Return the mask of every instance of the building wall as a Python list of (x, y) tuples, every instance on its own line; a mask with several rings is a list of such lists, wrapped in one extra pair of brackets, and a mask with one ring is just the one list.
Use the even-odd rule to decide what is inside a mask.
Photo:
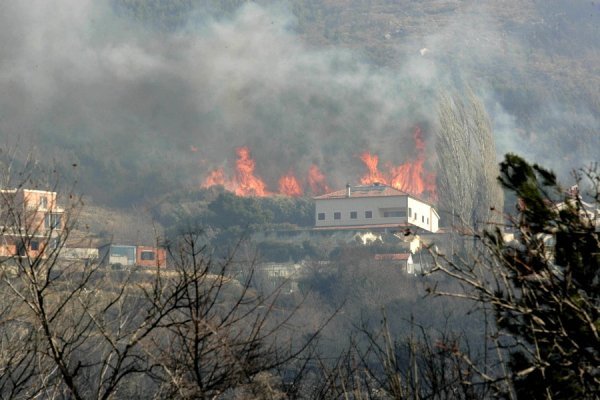
[(163, 248), (159, 248), (147, 246), (137, 246), (136, 257), (136, 265), (146, 267), (158, 267), (156, 266), (165, 267), (166, 265), (166, 250)]
[[(407, 200), (407, 196), (397, 196), (393, 197), (354, 197), (335, 199), (316, 199), (315, 227), (341, 226), (391, 224), (402, 224), (407, 222), (407, 216), (401, 217), (385, 217), (383, 213), (393, 211), (402, 211), (406, 214)], [(340, 212), (341, 218), (338, 220), (334, 219), (334, 212)], [(373, 218), (366, 218), (365, 212), (371, 211)], [(319, 213), (325, 213), (325, 220), (319, 220)], [(357, 212), (357, 219), (352, 219), (350, 213)]]
[(434, 209), (428, 204), (413, 198), (409, 197), (408, 200), (409, 215), (408, 222), (413, 225), (431, 232), (437, 232), (438, 229), (439, 219)]
[(111, 245), (107, 247), (109, 251), (107, 261), (109, 265), (118, 264), (125, 266), (134, 266), (136, 261), (136, 246), (115, 245)]
[[(409, 223), (423, 229), (433, 232), (438, 231), (439, 218), (433, 208), (428, 204), (408, 196), (391, 196), (387, 197), (355, 197), (332, 199), (315, 199), (315, 227), (324, 227), (370, 225), (393, 224), (404, 224)], [(390, 213), (400, 212), (403, 216), (385, 216), (385, 212)], [(372, 218), (366, 218), (366, 211), (372, 212)], [(340, 219), (334, 219), (334, 213), (340, 212)], [(325, 220), (319, 219), (319, 214), (325, 214)], [(351, 218), (351, 212), (356, 212), (356, 219)]]
[[(52, 226), (53, 230), (62, 230), (64, 226), (64, 210), (57, 205), (57, 192), (25, 189), (0, 190), (0, 205), (2, 209), (1, 224), (4, 226), (12, 226), (12, 228), (19, 228), (24, 231), (29, 235), (43, 235), (50, 227), (50, 220), (46, 220), (48, 215), (53, 215), (52, 219), (58, 223)], [(19, 216), (17, 221), (12, 214)], [(20, 223), (20, 226), (13, 226)]]
[[(0, 249), (0, 257), (25, 256), (33, 258), (40, 256), (44, 257), (45, 249), (57, 239), (64, 226), (64, 210), (57, 205), (57, 192), (25, 189), (6, 189), (0, 191), (0, 225), (2, 225)], [(49, 229), (54, 220), (56, 224)]]

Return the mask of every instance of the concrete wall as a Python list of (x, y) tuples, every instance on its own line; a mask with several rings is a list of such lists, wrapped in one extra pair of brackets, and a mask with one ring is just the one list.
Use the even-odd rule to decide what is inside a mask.
[(439, 223), (439, 218), (433, 208), (428, 204), (409, 197), (408, 200), (409, 215), (408, 222), (411, 224), (431, 232), (437, 232)]
[(157, 248), (149, 246), (137, 246), (136, 253), (136, 265), (146, 267), (158, 267), (156, 266), (165, 267), (166, 265), (166, 250), (163, 248)]
[[(356, 226), (362, 225), (403, 224), (409, 223), (431, 232), (438, 232), (439, 216), (430, 205), (408, 196), (390, 196), (388, 197), (354, 197), (334, 199), (319, 199), (315, 200), (316, 211), (315, 216), (315, 227)], [(385, 216), (385, 212), (399, 212), (404, 216)], [(340, 219), (333, 219), (336, 212), (340, 213)], [(366, 218), (366, 214), (369, 210), (373, 218)], [(351, 218), (351, 212), (356, 212), (356, 219)], [(321, 214), (325, 214), (325, 219), (319, 219)]]
[[(407, 222), (407, 216), (401, 217), (384, 217), (385, 211), (402, 211), (406, 214), (407, 200), (407, 196), (398, 196), (396, 197), (354, 197), (338, 199), (324, 199), (316, 200), (315, 226), (319, 227), (338, 226), (368, 225), (389, 224), (402, 224)], [(339, 220), (334, 219), (334, 212), (341, 212)], [(357, 212), (357, 219), (351, 219), (351, 212)], [(325, 213), (325, 220), (319, 220), (319, 213)], [(372, 214), (372, 218), (366, 218), (365, 214), (369, 210)]]

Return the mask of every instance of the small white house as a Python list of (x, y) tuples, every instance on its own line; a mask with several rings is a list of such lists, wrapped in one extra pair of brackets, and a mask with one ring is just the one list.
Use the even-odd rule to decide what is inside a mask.
[(438, 231), (439, 215), (431, 204), (406, 193), (389, 186), (381, 184), (354, 186), (347, 185), (346, 189), (315, 197), (315, 229), (382, 229), (417, 228), (434, 233)]

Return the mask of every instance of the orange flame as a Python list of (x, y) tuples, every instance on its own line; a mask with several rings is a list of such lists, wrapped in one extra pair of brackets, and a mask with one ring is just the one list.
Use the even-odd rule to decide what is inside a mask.
[(361, 154), (360, 158), (368, 169), (367, 173), (361, 178), (361, 183), (366, 185), (370, 184), (379, 183), (387, 183), (387, 180), (384, 176), (378, 169), (379, 157), (367, 151)]
[(303, 191), (297, 179), (291, 171), (279, 179), (279, 193), (288, 196), (294, 197), (298, 197), (303, 195)]
[(233, 192), (239, 196), (258, 196), (262, 197), (270, 194), (267, 190), (266, 185), (262, 179), (254, 175), (255, 162), (250, 156), (250, 150), (246, 147), (241, 147), (236, 149), (236, 153), (238, 158), (236, 162), (236, 171), (233, 179), (228, 179), (225, 175), (223, 168), (218, 168), (210, 172), (203, 182), (201, 186), (205, 188), (217, 185), (222, 185), (228, 190)]
[(322, 194), (327, 192), (330, 190), (325, 176), (320, 170), (316, 164), (312, 164), (309, 169), (308, 173), (307, 182), (309, 186), (312, 193), (315, 194)]
[(425, 158), (425, 145), (420, 128), (416, 126), (413, 136), (416, 153), (416, 159), (396, 166), (389, 166), (389, 174), (384, 174), (378, 170), (378, 156), (367, 152), (363, 153), (360, 158), (367, 168), (367, 171), (361, 179), (361, 184), (372, 184), (378, 182), (387, 184), (399, 190), (415, 195), (426, 195), (432, 199), (436, 199), (435, 174), (429, 172), (424, 168)]
[[(399, 165), (392, 165), (386, 164), (386, 171), (379, 171), (379, 156), (366, 151), (359, 156), (367, 170), (360, 180), (361, 184), (367, 184), (382, 183), (411, 194), (428, 197), (431, 201), (437, 199), (435, 180), (435, 174), (427, 170), (425, 166), (426, 157), (425, 155), (426, 145), (419, 127), (414, 130), (413, 136), (415, 151), (415, 158)], [(240, 196), (266, 196), (274, 194), (268, 191), (266, 183), (259, 177), (255, 175), (256, 162), (251, 158), (249, 147), (240, 147), (235, 150), (237, 155), (235, 175), (229, 179), (222, 168), (218, 168), (209, 173), (202, 184), (203, 188), (220, 185)], [(309, 168), (306, 180), (306, 187), (314, 194), (321, 194), (330, 191), (326, 177), (317, 166), (313, 164)], [(304, 191), (299, 181), (291, 171), (281, 177), (278, 182), (279, 186), (278, 190), (280, 194), (290, 196), (302, 196)]]
[(240, 147), (235, 150), (238, 158), (236, 162), (235, 187), (233, 191), (236, 195), (243, 196), (256, 196), (263, 197), (269, 194), (266, 188), (266, 185), (262, 179), (254, 175), (255, 161), (250, 156), (250, 150), (246, 147)]
[(217, 168), (209, 173), (209, 174), (205, 179), (202, 185), (202, 187), (207, 188), (213, 186), (219, 185), (226, 186), (226, 179), (224, 173), (223, 168)]

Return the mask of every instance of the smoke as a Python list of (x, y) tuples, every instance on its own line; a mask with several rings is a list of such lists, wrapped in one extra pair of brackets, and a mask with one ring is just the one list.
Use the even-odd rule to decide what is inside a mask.
[[(129, 194), (135, 196), (135, 190), (162, 191), (181, 185), (197, 185), (215, 167), (230, 168), (235, 162), (235, 148), (248, 145), (256, 162), (256, 172), (275, 190), (278, 178), (291, 171), (303, 177), (314, 163), (327, 174), (334, 188), (357, 179), (364, 171), (358, 155), (367, 150), (378, 154), (382, 163), (402, 163), (415, 153), (412, 132), (416, 125), (421, 126), (427, 140), (431, 140), (439, 91), (469, 86), (486, 99), (498, 132), (501, 151), (522, 150), (528, 139), (517, 116), (508, 113), (492, 88), (490, 65), (506, 65), (524, 55), (521, 44), (506, 35), (491, 11), (477, 6), (458, 8), (445, 19), (422, 17), (423, 30), (406, 37), (387, 36), (394, 44), (386, 45), (392, 62), (385, 66), (376, 66), (366, 53), (343, 46), (317, 46), (306, 41), (290, 8), (247, 3), (232, 14), (215, 16), (201, 10), (190, 11), (185, 24), (174, 29), (158, 29), (132, 17), (113, 3), (87, 0), (30, 1), (26, 2), (0, 2), (0, 132), (5, 143), (32, 144), (42, 157), (64, 159), (78, 163), (86, 178), (96, 175), (104, 185), (118, 185), (117, 175), (129, 181)], [(150, 180), (152, 175), (165, 177), (152, 187), (138, 188), (132, 182)], [(566, 115), (564, 108), (551, 104), (557, 118), (581, 119), (581, 115)], [(587, 123), (597, 127), (597, 119), (590, 118)], [(437, 21), (435, 26), (425, 26), (426, 21)], [(531, 145), (531, 156), (539, 156)]]

